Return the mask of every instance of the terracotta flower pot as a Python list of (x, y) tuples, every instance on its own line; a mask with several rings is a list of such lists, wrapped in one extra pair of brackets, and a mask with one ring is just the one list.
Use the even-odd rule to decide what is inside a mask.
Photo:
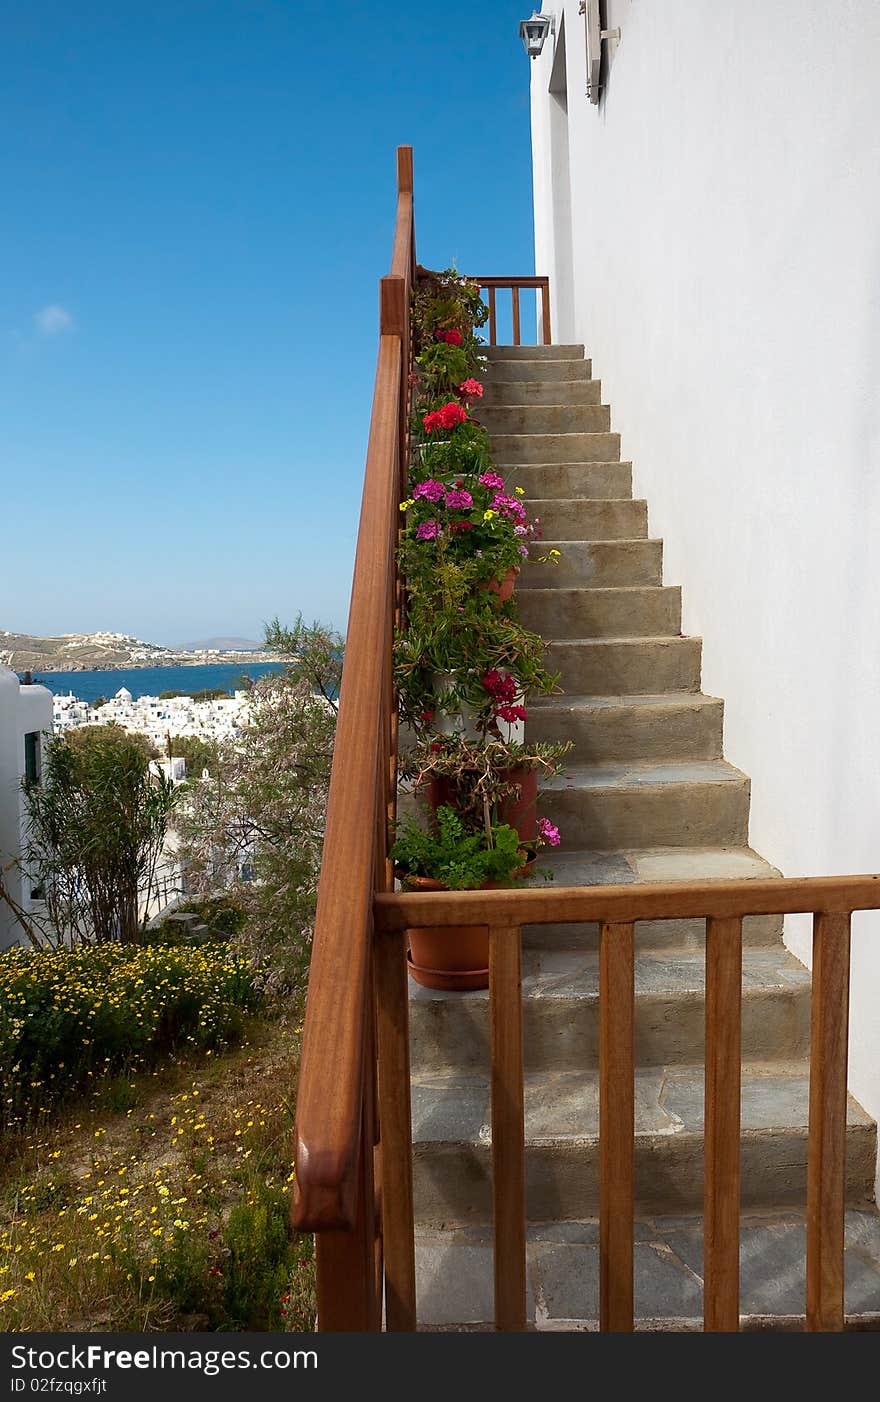
[(516, 580), (520, 572), (520, 566), (512, 566), (501, 580), (484, 581), (479, 585), (480, 589), (497, 594), (501, 603), (508, 601), (514, 592)]
[[(538, 772), (536, 768), (522, 765), (506, 771), (503, 776), (504, 781), (520, 785), (519, 792), (508, 797), (500, 806), (499, 821), (515, 828), (521, 840), (525, 843), (533, 842), (537, 835), (537, 816)], [(429, 782), (427, 799), (433, 812), (442, 806), (457, 808), (455, 788), (451, 780), (444, 776), (433, 775)]]
[[(407, 930), (409, 948), (407, 958), (410, 975), (422, 986), (443, 991), (466, 991), (489, 988), (489, 930), (487, 925), (458, 926), (417, 927)], [(402, 879), (410, 890), (422, 892), (447, 890), (443, 884), (431, 878), (407, 876)], [(526, 863), (518, 875), (525, 877), (535, 865), (534, 857)], [(487, 883), (482, 889), (499, 889), (499, 882)]]

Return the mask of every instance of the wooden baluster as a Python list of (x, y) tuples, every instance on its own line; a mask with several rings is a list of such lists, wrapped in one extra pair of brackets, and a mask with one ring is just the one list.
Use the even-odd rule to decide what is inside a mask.
[(633, 1328), (634, 1150), (634, 925), (630, 923), (602, 923), (600, 941), (599, 1000), (600, 1032), (600, 1328), (604, 1331), (632, 1332)]
[(491, 1089), (494, 1243), (495, 1321), (499, 1331), (521, 1331), (525, 1329), (526, 1307), (525, 1204), (525, 1173), (521, 974), (521, 932), (518, 926), (490, 926), (490, 983), (489, 998), (492, 1062)]
[(410, 1331), (416, 1328), (416, 1315), (408, 1006), (405, 935), (398, 933), (378, 934), (375, 949), (378, 1008), (379, 1098), (381, 1133), (383, 1190), (383, 1231), (385, 1264), (386, 1328), (390, 1331)]
[(545, 279), (542, 285), (541, 291), (542, 299), (542, 325), (543, 343), (547, 345), (551, 344), (551, 323), (550, 304), (549, 281)]
[(521, 343), (520, 330), (520, 308), (519, 289), (516, 285), (511, 288), (512, 296), (513, 344), (518, 347)]
[(708, 1331), (737, 1331), (739, 1327), (739, 1270), (741, 1045), (742, 923), (738, 917), (707, 919), (706, 956), (704, 1130), (705, 1177), (704, 1182), (704, 1329)]
[(497, 341), (496, 297), (496, 290), (494, 286), (489, 286), (488, 291), (489, 327), (490, 345), (496, 345)]
[(818, 913), (814, 914), (813, 949), (807, 1204), (806, 1294), (807, 1329), (811, 1331), (841, 1331), (844, 1326), (844, 1239), (848, 1032), (851, 916), (843, 913)]
[(375, 1290), (375, 1206), (373, 1164), (373, 1084), (370, 1078), (364, 1088), (359, 1154), (357, 1210), (352, 1231), (319, 1232), (316, 1236), (318, 1326), (321, 1332), (376, 1332), (381, 1328), (380, 1305)]

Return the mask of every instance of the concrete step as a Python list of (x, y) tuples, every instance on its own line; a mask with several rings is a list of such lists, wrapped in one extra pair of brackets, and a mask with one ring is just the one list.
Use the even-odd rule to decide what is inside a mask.
[(646, 538), (648, 531), (647, 506), (645, 501), (628, 498), (616, 499), (545, 499), (523, 498), (530, 515), (539, 519), (542, 525), (545, 538), (591, 541), (597, 540)]
[(490, 362), (485, 382), (493, 386), (512, 382), (532, 384), (538, 382), (568, 383), (573, 380), (589, 381), (592, 377), (592, 366), (590, 359), (560, 359), (502, 358)]
[[(463, 1225), (491, 1220), (491, 1122), (488, 1078), (474, 1074), (433, 1072), (412, 1077), (415, 1218), (420, 1224)], [(598, 1081), (591, 1072), (551, 1070), (525, 1075), (526, 1196), (528, 1218), (540, 1221), (591, 1217), (598, 1209)], [(637, 1212), (684, 1213), (702, 1209), (704, 1182), (703, 1135), (704, 1067), (668, 1066), (636, 1070), (635, 1152)], [(742, 1205), (747, 1210), (801, 1207), (805, 1199), (809, 1088), (806, 1062), (747, 1064), (743, 1069), (741, 1143)], [(847, 1119), (846, 1177), (849, 1206), (868, 1207), (872, 1200), (877, 1136), (873, 1122), (850, 1096)]]
[[(729, 879), (750, 880), (779, 876), (779, 872), (747, 846), (685, 848), (679, 846), (608, 851), (586, 850), (542, 850), (539, 867), (547, 871), (557, 887), (575, 887)], [(706, 931), (704, 918), (637, 921), (635, 935), (638, 951), (665, 950), (704, 950)], [(523, 947), (530, 949), (598, 950), (600, 929), (596, 922), (573, 923), (532, 925), (523, 927)], [(747, 916), (743, 923), (743, 945), (768, 947), (782, 942), (783, 923), (782, 916)], [(536, 875), (532, 883), (540, 886), (544, 878)]]
[[(599, 1221), (590, 1219), (530, 1223), (527, 1229), (527, 1329), (551, 1332), (598, 1329), (599, 1306)], [(704, 1258), (702, 1215), (639, 1217), (634, 1230), (634, 1313), (640, 1329), (702, 1331)], [(491, 1231), (486, 1225), (444, 1230), (422, 1226), (416, 1236), (416, 1285), (419, 1329), (481, 1330), (494, 1328), (493, 1247)], [(743, 1329), (803, 1331), (806, 1293), (806, 1219), (802, 1207), (781, 1211), (743, 1214), (740, 1224), (740, 1316)], [(845, 1312), (853, 1328), (876, 1328), (880, 1319), (880, 1216), (874, 1208), (847, 1211), (844, 1236)]]
[(520, 361), (527, 360), (548, 361), (582, 359), (584, 355), (584, 346), (573, 344), (552, 344), (550, 345), (502, 345), (486, 346), (483, 352), (491, 364), (500, 361)]
[(620, 499), (632, 497), (632, 464), (628, 462), (575, 464), (517, 464), (507, 469), (506, 476), (509, 487), (522, 486), (527, 497), (543, 499), (561, 498), (566, 499)]
[(557, 462), (568, 463), (616, 461), (620, 459), (620, 434), (605, 432), (502, 433), (492, 432), (490, 441), (494, 458), (501, 471), (517, 463), (546, 463)]
[(551, 642), (548, 652), (548, 663), (553, 670), (560, 673), (564, 693), (581, 695), (652, 694), (667, 691), (700, 692), (701, 640), (696, 638), (657, 638), (571, 639)]
[(565, 772), (541, 786), (541, 806), (560, 828), (564, 845), (573, 849), (592, 848), (604, 850), (660, 846), (746, 846), (748, 837), (750, 782), (747, 776), (722, 760), (655, 763), (588, 765), (567, 763)]
[[(599, 957), (595, 950), (526, 949), (523, 959), (523, 1007), (524, 1057), (527, 1070), (598, 1070)], [(635, 960), (635, 1060), (640, 1067), (702, 1063), (705, 1044), (705, 960), (703, 950), (640, 950)], [(780, 944), (744, 950), (743, 971), (742, 1056), (756, 1061), (791, 1060), (809, 1053), (810, 977), (808, 970)], [(412, 1068), (418, 1073), (446, 1069), (490, 1074), (488, 991), (445, 993), (424, 988), (410, 981), (410, 1036)]]
[[(533, 551), (533, 558), (524, 566), (518, 589), (583, 585), (595, 587), (619, 587), (658, 586), (662, 584), (662, 541), (646, 539), (578, 542), (553, 540), (544, 537)], [(555, 563), (540, 563), (536, 557), (555, 549), (560, 552)]]
[(504, 405), (493, 405), (485, 400), (473, 410), (473, 415), (492, 435), (535, 434), (541, 435), (576, 432), (607, 432), (611, 426), (610, 406), (600, 404)]
[(681, 623), (681, 592), (678, 586), (599, 587), (557, 584), (542, 588), (518, 588), (517, 593), (520, 615), (525, 626), (547, 638), (613, 637), (679, 635)]
[(702, 694), (669, 692), (653, 695), (620, 696), (569, 696), (530, 701), (526, 734), (529, 742), (561, 743), (570, 740), (575, 744), (572, 759), (581, 763), (718, 759), (722, 753), (723, 701)]
[(601, 403), (601, 381), (594, 379), (587, 380), (578, 378), (528, 381), (524, 380), (498, 380), (493, 370), (484, 382), (484, 395), (478, 408), (506, 405), (589, 405)]

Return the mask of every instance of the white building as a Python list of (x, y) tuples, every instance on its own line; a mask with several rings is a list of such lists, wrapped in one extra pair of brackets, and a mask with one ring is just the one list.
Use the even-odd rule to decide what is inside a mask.
[[(47, 734), (52, 733), (52, 695), (43, 685), (22, 685), (15, 673), (0, 666), (0, 870), (4, 888), (14, 904), (26, 913), (34, 908), (36, 900), (26, 873), (20, 867), (25, 818), (22, 780), (39, 778), (43, 745)], [(24, 932), (8, 901), (0, 898), (0, 949), (25, 940)]]
[[(585, 343), (634, 469), (634, 495), (648, 499), (652, 535), (664, 537), (666, 577), (685, 586), (682, 632), (703, 637), (703, 690), (726, 700), (725, 751), (752, 778), (751, 843), (789, 875), (876, 872), (880, 867), (880, 570), (876, 561), (880, 506), (880, 123), (877, 119), (880, 7), (870, 0), (831, 6), (821, 1), (606, 0), (602, 46), (600, 87), (588, 95), (587, 21), (576, 0), (548, 0), (554, 31), (531, 66), (536, 269), (550, 274), (553, 340)], [(880, 916), (854, 917), (850, 1085), (866, 1110), (880, 1117)], [(786, 940), (809, 963), (809, 930), (804, 921), (788, 921)]]

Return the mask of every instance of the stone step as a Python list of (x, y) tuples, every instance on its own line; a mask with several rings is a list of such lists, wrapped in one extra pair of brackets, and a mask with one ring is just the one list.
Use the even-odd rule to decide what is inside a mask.
[(526, 360), (549, 361), (574, 359), (579, 360), (583, 358), (585, 347), (581, 344), (553, 344), (549, 345), (497, 345), (484, 347), (483, 352), (490, 363), (513, 360), (518, 361)]
[(529, 742), (574, 743), (573, 759), (581, 763), (710, 759), (722, 757), (723, 701), (697, 693), (668, 693), (654, 695), (616, 696), (569, 696), (530, 701), (526, 734)]
[(525, 626), (547, 638), (609, 637), (679, 635), (681, 623), (681, 592), (679, 586), (612, 587), (559, 585), (541, 588), (518, 588), (517, 593), (520, 615)]
[[(532, 558), (525, 564), (518, 589), (580, 585), (595, 587), (619, 587), (658, 586), (662, 584), (662, 541), (647, 539), (578, 542), (554, 540), (545, 537), (533, 549)], [(560, 551), (556, 561), (541, 563), (539, 556), (546, 556), (550, 550)]]
[(493, 386), (510, 382), (523, 383), (547, 382), (566, 383), (575, 380), (589, 381), (592, 377), (592, 365), (590, 359), (521, 359), (510, 358), (494, 360), (490, 364), (485, 382)]
[[(637, 848), (612, 851), (543, 849), (540, 855), (540, 871), (547, 871), (557, 887), (582, 887), (687, 881), (691, 883), (719, 879), (751, 880), (779, 876), (779, 872), (749, 847), (677, 847)], [(703, 918), (637, 921), (634, 940), (638, 950), (704, 950), (707, 929)], [(524, 925), (522, 942), (527, 949), (597, 950), (599, 946), (599, 925), (595, 922)], [(743, 923), (743, 944), (754, 947), (781, 944), (783, 928), (782, 916), (747, 916)], [(533, 884), (540, 886), (545, 878), (540, 875), (533, 878)]]
[(541, 499), (623, 499), (632, 497), (632, 464), (628, 462), (575, 464), (518, 464), (506, 469), (506, 479), (509, 487), (522, 486), (527, 497)]
[[(524, 951), (522, 992), (525, 1066), (530, 1071), (545, 1069), (598, 1071), (599, 954), (594, 950), (546, 949)], [(703, 950), (639, 950), (635, 962), (635, 1060), (640, 1067), (702, 1063), (705, 1043), (705, 959)], [(808, 1055), (810, 1032), (810, 976), (808, 970), (780, 944), (743, 951), (742, 1056), (757, 1061), (789, 1060)], [(488, 991), (446, 993), (422, 987), (410, 981), (410, 1039), (412, 1067), (416, 1073), (447, 1069), (490, 1074)]]
[(598, 540), (647, 538), (648, 530), (647, 505), (644, 500), (623, 499), (538, 499), (523, 498), (529, 514), (540, 520), (545, 538), (591, 541)]
[[(599, 1221), (595, 1218), (529, 1224), (527, 1231), (527, 1329), (543, 1331), (597, 1330), (599, 1311)], [(494, 1328), (494, 1259), (491, 1229), (485, 1225), (443, 1231), (421, 1226), (416, 1235), (416, 1282), (418, 1327), (425, 1330), (481, 1330)], [(639, 1328), (702, 1331), (704, 1258), (702, 1215), (639, 1217), (634, 1228), (634, 1314)], [(782, 1211), (743, 1214), (740, 1224), (740, 1327), (804, 1332), (806, 1289), (806, 1218), (802, 1207)], [(845, 1312), (852, 1327), (876, 1329), (880, 1315), (880, 1213), (868, 1207), (846, 1213), (844, 1237)]]
[(620, 459), (620, 434), (607, 432), (493, 433), (490, 440), (493, 456), (501, 471), (517, 463), (554, 462), (570, 463), (615, 461)]
[(473, 410), (473, 415), (492, 435), (547, 434), (565, 434), (573, 432), (607, 432), (611, 426), (610, 406), (600, 404), (506, 405), (493, 405), (484, 401)]
[(548, 651), (548, 665), (561, 676), (561, 687), (565, 693), (582, 695), (651, 694), (666, 691), (700, 691), (701, 639), (688, 637), (658, 638), (573, 639), (551, 642)]
[(541, 806), (560, 828), (564, 845), (573, 849), (593, 848), (607, 850), (655, 846), (747, 846), (749, 813), (750, 782), (747, 776), (722, 760), (635, 764), (613, 763), (602, 765), (567, 764), (564, 772), (541, 786)]
[(601, 380), (574, 378), (570, 380), (561, 379), (528, 381), (524, 380), (499, 380), (492, 371), (484, 384), (484, 394), (478, 408), (506, 405), (580, 405), (601, 403)]
[[(433, 1072), (412, 1077), (415, 1218), (420, 1224), (455, 1226), (491, 1220), (491, 1122), (488, 1078), (474, 1074)], [(526, 1193), (528, 1218), (539, 1221), (588, 1218), (598, 1210), (598, 1080), (588, 1070), (527, 1073), (525, 1082)], [(704, 1067), (667, 1066), (637, 1069), (635, 1080), (635, 1159), (637, 1212), (684, 1213), (702, 1209), (704, 1184), (703, 1131)], [(809, 1088), (806, 1062), (746, 1064), (743, 1070), (741, 1139), (742, 1205), (745, 1210), (800, 1208), (805, 1200)], [(846, 1178), (848, 1204), (867, 1208), (872, 1200), (877, 1136), (873, 1122), (850, 1096), (847, 1115)]]

